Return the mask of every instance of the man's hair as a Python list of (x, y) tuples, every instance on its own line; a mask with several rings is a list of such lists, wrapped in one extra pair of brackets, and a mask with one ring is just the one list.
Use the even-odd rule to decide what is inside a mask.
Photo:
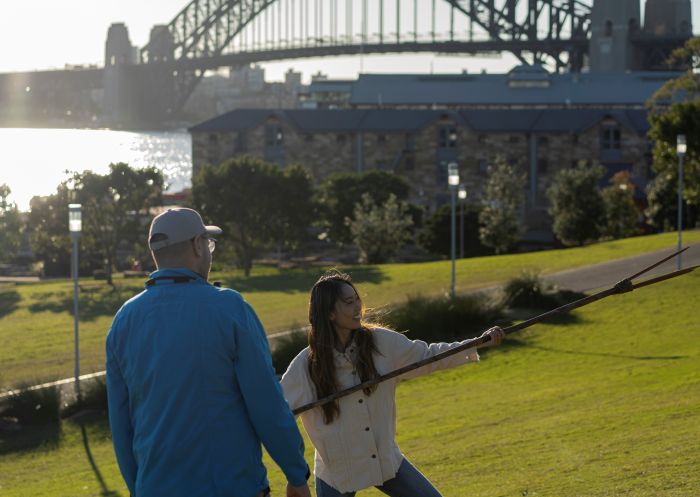
[(187, 253), (191, 240), (185, 240), (185, 241), (164, 247), (152, 252), (153, 258), (158, 268), (180, 266)]

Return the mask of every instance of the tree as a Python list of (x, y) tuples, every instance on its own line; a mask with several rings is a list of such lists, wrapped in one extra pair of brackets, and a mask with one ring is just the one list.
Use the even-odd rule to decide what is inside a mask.
[(659, 230), (666, 231), (674, 230), (677, 225), (677, 174), (668, 172), (656, 175), (648, 184), (646, 189), (647, 201), (648, 205), (644, 212), (645, 217), (650, 225)]
[(6, 263), (11, 261), (18, 256), (21, 240), (21, 219), (19, 211), (15, 203), (10, 203), (8, 198), (11, 193), (11, 189), (5, 184), (0, 184), (0, 262)]
[(353, 238), (345, 219), (353, 217), (355, 204), (359, 202), (363, 194), (367, 193), (376, 204), (384, 204), (392, 194), (400, 201), (406, 201), (410, 188), (404, 179), (392, 173), (376, 170), (360, 174), (348, 173), (336, 174), (328, 177), (321, 187), (321, 198), (322, 214), (325, 221), (330, 239), (340, 243), (351, 243)]
[(488, 178), (485, 190), (485, 205), (479, 215), (480, 229), (480, 240), (483, 245), (493, 248), (497, 254), (505, 252), (514, 246), (519, 239), (524, 229), (519, 220), (519, 213), (522, 206), (523, 192), (526, 182), (525, 175), (517, 172), (516, 168), (506, 163), (504, 159), (498, 158), (496, 164), (488, 167)]
[[(65, 182), (59, 185), (55, 194), (42, 197), (33, 197), (30, 202), (30, 209), (27, 226), (29, 233), (30, 246), (36, 260), (42, 262), (44, 276), (66, 276), (70, 274), (71, 242), (68, 231), (68, 204), (73, 202), (72, 193)], [(81, 268), (90, 267), (91, 255), (86, 251), (81, 251)]]
[(551, 205), (549, 211), (553, 219), (553, 230), (556, 236), (566, 245), (581, 245), (591, 240), (597, 240), (600, 236), (600, 229), (605, 219), (605, 204), (598, 184), (604, 173), (604, 168), (599, 165), (589, 167), (581, 161), (577, 166), (559, 171), (547, 192), (548, 197)]
[[(687, 70), (678, 77), (665, 83), (652, 97), (647, 104), (650, 110), (648, 117), (650, 123), (649, 138), (654, 141), (653, 158), (653, 168), (658, 176), (665, 175), (656, 186), (660, 186), (672, 177), (677, 181), (678, 158), (676, 150), (676, 139), (679, 134), (685, 134), (687, 141), (687, 152), (684, 158), (684, 175), (683, 196), (689, 210), (694, 214), (700, 206), (700, 38), (689, 39), (684, 47), (673, 52), (670, 62), (674, 64), (680, 63)], [(675, 211), (676, 206), (667, 205), (663, 206), (652, 206), (656, 213)], [(685, 226), (692, 226), (700, 220), (697, 215), (684, 216)], [(657, 197), (658, 201), (676, 202), (670, 195)]]
[(76, 202), (82, 204), (83, 230), (83, 244), (101, 255), (108, 285), (112, 283), (112, 270), (115, 265), (117, 250), (121, 248), (131, 252), (135, 244), (146, 246), (147, 231), (144, 220), (149, 219), (151, 208), (161, 205), (161, 199), (164, 181), (162, 173), (154, 167), (134, 169), (123, 163), (109, 165), (109, 173), (103, 176), (89, 171), (74, 174), (72, 181)]
[(376, 264), (384, 262), (394, 256), (409, 237), (409, 229), (413, 224), (406, 205), (398, 200), (394, 194), (390, 194), (387, 200), (383, 203), (378, 203), (374, 201), (369, 193), (363, 193), (360, 202), (355, 205), (353, 217), (346, 220), (355, 243), (361, 251), (361, 262)]
[[(437, 210), (426, 222), (418, 238), (419, 243), (429, 252), (447, 257), (451, 257), (451, 205), (444, 205)], [(464, 253), (466, 257), (471, 257), (488, 254), (492, 251), (482, 244), (479, 237), (479, 214), (482, 208), (473, 204), (466, 204), (464, 208)], [(463, 207), (458, 205), (456, 213), (457, 231), (457, 237), (460, 237), (460, 209)], [(456, 242), (459, 252), (459, 238)]]
[(163, 177), (161, 172), (155, 168), (133, 169), (124, 163), (110, 164), (108, 174), (102, 175), (87, 171), (73, 174), (71, 178), (58, 186), (56, 194), (46, 197), (36, 197), (32, 199), (29, 225), (31, 229), (30, 242), (36, 258), (44, 262), (45, 274), (66, 275), (70, 268), (71, 244), (67, 227), (69, 202), (82, 204), (83, 227), (80, 246), (81, 250), (80, 263), (82, 272), (104, 267), (108, 285), (112, 283), (112, 269), (117, 262), (117, 253), (120, 248), (129, 253), (137, 246), (146, 246), (147, 226), (153, 207), (160, 205), (163, 186)]
[(304, 241), (308, 238), (307, 230), (317, 216), (317, 208), (312, 177), (309, 170), (300, 165), (290, 165), (276, 178), (277, 182), (273, 199), (278, 214), (271, 221), (274, 227), (274, 234), (272, 242), (285, 249), (294, 250)]
[(296, 245), (306, 237), (306, 229), (312, 222), (315, 208), (311, 176), (302, 166), (292, 166), (283, 171), (278, 166), (250, 157), (242, 157), (225, 162), (218, 166), (205, 167), (193, 180), (193, 204), (205, 217), (222, 226), (224, 232), (221, 237), (230, 243), (222, 248), (235, 259), (237, 265), (249, 276), (254, 258), (264, 249), (280, 244), (290, 248)]
[(601, 229), (601, 234), (605, 237), (609, 237), (615, 239), (632, 236), (639, 233), (639, 226), (640, 210), (635, 202), (634, 198), (635, 186), (632, 182), (628, 171), (621, 171), (614, 175), (610, 180), (610, 186), (604, 189), (602, 193), (605, 209), (605, 221)]

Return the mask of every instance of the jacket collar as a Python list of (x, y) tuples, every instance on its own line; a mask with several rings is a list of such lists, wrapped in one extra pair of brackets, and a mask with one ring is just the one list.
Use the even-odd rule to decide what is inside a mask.
[[(149, 281), (155, 281), (155, 285), (174, 284), (174, 278), (187, 278), (194, 282), (202, 284), (208, 284), (207, 280), (201, 275), (187, 268), (165, 268), (152, 272), (149, 276)], [(146, 287), (150, 286), (147, 281)]]

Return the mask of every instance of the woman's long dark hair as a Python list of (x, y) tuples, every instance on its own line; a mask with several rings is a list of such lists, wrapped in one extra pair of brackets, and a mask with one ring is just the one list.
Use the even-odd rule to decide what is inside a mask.
[[(311, 290), (309, 308), (309, 320), (311, 327), (307, 337), (310, 351), (308, 367), (311, 379), (315, 386), (318, 399), (337, 393), (338, 389), (334, 359), (334, 353), (338, 340), (330, 315), (339, 299), (344, 285), (348, 285), (359, 295), (348, 274), (334, 271), (325, 274), (316, 282)], [(358, 347), (358, 362), (355, 366), (361, 381), (363, 382), (378, 376), (371, 353), (376, 350), (372, 333), (372, 329), (363, 322), (361, 327), (354, 332), (354, 339)], [(325, 424), (329, 424), (340, 415), (339, 405), (337, 401), (327, 403), (322, 406)], [(377, 388), (373, 386), (363, 390), (368, 396)]]

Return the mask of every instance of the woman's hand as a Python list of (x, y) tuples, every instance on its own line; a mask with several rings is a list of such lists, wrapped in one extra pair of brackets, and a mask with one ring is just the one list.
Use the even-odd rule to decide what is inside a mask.
[(505, 337), (505, 333), (502, 328), (496, 326), (491, 328), (482, 334), (482, 337), (489, 336), (490, 338), (489, 342), (486, 343), (482, 346), (487, 347), (493, 347), (501, 345), (502, 342)]

